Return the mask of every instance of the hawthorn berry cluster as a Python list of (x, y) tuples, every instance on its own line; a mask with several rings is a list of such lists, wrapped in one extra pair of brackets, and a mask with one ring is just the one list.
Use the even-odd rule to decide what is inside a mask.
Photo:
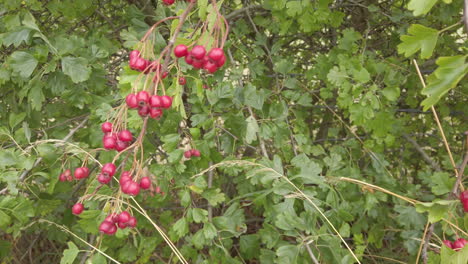
[(126, 96), (126, 102), (127, 106), (131, 109), (138, 109), (138, 113), (141, 117), (150, 116), (155, 119), (159, 119), (163, 114), (163, 109), (169, 109), (172, 105), (172, 97), (165, 95), (161, 96), (155, 95), (150, 96), (147, 91), (141, 91), (135, 94), (131, 93)]
[(448, 240), (444, 240), (443, 243), (448, 247), (457, 251), (463, 248), (468, 242), (468, 241), (462, 238), (458, 238), (458, 239), (452, 242), (453, 241)]
[(190, 65), (191, 65), (196, 69), (204, 69), (210, 73), (214, 73), (225, 64), (226, 58), (223, 49), (219, 48), (212, 48), (208, 53), (203, 45), (196, 45), (189, 51), (186, 45), (181, 44), (176, 46), (174, 50), (174, 55), (178, 58), (185, 57), (185, 62)]
[(108, 122), (104, 122), (101, 126), (101, 129), (104, 134), (102, 141), (103, 142), (103, 146), (106, 150), (110, 150), (114, 149), (120, 152), (126, 149), (130, 144), (133, 139), (133, 137), (132, 133), (128, 130), (122, 130), (118, 132), (113, 131), (113, 127), (112, 123)]
[(77, 180), (87, 178), (89, 175), (89, 169), (86, 167), (80, 167), (75, 169), (73, 176), (72, 177), (71, 170), (69, 169), (65, 170), (64, 172), (59, 175), (59, 181), (63, 182), (66, 181), (72, 181), (74, 177)]
[(201, 152), (199, 150), (195, 149), (190, 149), (192, 150), (188, 150), (184, 152), (184, 157), (188, 159), (189, 159), (193, 156), (194, 157), (199, 157), (201, 156)]
[(107, 216), (104, 220), (100, 225), (99, 227), (99, 231), (104, 233), (108, 235), (112, 235), (116, 233), (117, 229), (117, 227), (121, 229), (128, 228), (126, 227), (132, 228), (136, 227), (137, 223), (137, 222), (136, 218), (126, 211), (123, 211), (119, 214), (117, 214), (113, 213)]
[(141, 178), (139, 183), (136, 181), (132, 179), (131, 174), (129, 171), (124, 171), (121, 175), (119, 182), (121, 189), (123, 193), (128, 194), (134, 196), (138, 195), (140, 191), (140, 188), (145, 190), (150, 189), (151, 185), (151, 180), (150, 178), (146, 176)]
[[(167, 5), (171, 5), (175, 3), (175, 0), (162, 0), (163, 4)], [(186, 2), (196, 2), (196, 0), (186, 0)]]

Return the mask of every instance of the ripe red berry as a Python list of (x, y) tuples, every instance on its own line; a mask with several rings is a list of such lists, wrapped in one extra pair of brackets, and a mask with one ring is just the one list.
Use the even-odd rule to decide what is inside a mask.
[(75, 179), (80, 179), (87, 178), (89, 173), (89, 170), (85, 167), (80, 167), (75, 169), (74, 174)]
[(59, 181), (63, 182), (67, 181), (67, 178), (64, 173), (61, 173), (59, 177)]
[(149, 189), (151, 185), (151, 179), (148, 177), (142, 177), (140, 181), (140, 187), (143, 189)]
[(192, 156), (191, 150), (188, 150), (184, 152), (184, 157), (188, 159)]
[(142, 117), (144, 117), (148, 115), (150, 111), (150, 107), (145, 105), (146, 106), (141, 106), (138, 110), (138, 114)]
[(100, 224), (99, 229), (99, 231), (109, 235), (111, 235), (115, 233), (117, 228), (116, 227), (114, 223), (109, 221), (104, 221)]
[(157, 108), (162, 107), (162, 103), (161, 96), (157, 95), (154, 95), (149, 98), (149, 105), (154, 108)]
[(192, 149), (191, 151), (191, 155), (195, 157), (200, 157), (201, 155), (200, 151), (196, 149)]
[(118, 228), (123, 229), (127, 227), (127, 223), (123, 223), (119, 222), (117, 224)]
[(111, 136), (104, 136), (103, 139), (103, 147), (108, 150), (113, 149), (115, 149), (117, 145), (117, 141), (115, 137)]
[(133, 59), (139, 58), (140, 56), (140, 51), (136, 50), (132, 50), (129, 54), (130, 61)]
[(72, 181), (73, 177), (72, 179), (72, 174), (70, 169), (68, 169), (63, 172), (65, 173), (63, 173), (67, 181)]
[(463, 205), (464, 211), (467, 212), (468, 212), (468, 201), (466, 200), (464, 200)]
[(197, 69), (199, 69), (203, 68), (203, 64), (204, 65), (202, 60), (193, 60), (192, 66)]
[(462, 248), (464, 248), (464, 247), (468, 242), (468, 241), (462, 238), (461, 238), (457, 239), (457, 240), (453, 242), (453, 248), (454, 250), (458, 250)]
[(121, 186), (126, 182), (132, 180), (131, 177), (131, 176), (130, 172), (126, 171), (124, 171), (121, 175), (121, 176), (119, 180), (119, 182)]
[(128, 147), (128, 142), (120, 141), (122, 140), (117, 140), (116, 146), (115, 149), (116, 150), (119, 152), (123, 151), (124, 150)]
[(133, 137), (131, 132), (128, 130), (123, 130), (118, 133), (118, 138), (122, 141), (127, 142), (132, 141)]
[(138, 183), (134, 181), (127, 181), (122, 187), (122, 188), (126, 188), (124, 189), (126, 190), (122, 189), (123, 192), (128, 194), (134, 196), (138, 195), (140, 191), (140, 187)]
[(468, 190), (466, 190), (460, 193), (460, 197), (459, 197), (461, 202), (463, 203), (463, 201), (468, 200)]
[(218, 65), (216, 66), (220, 68), (221, 67), (225, 64), (226, 60), (226, 58), (224, 54), (223, 55), (218, 61), (215, 61), (215, 64)]
[(174, 55), (179, 58), (186, 56), (188, 53), (188, 49), (186, 45), (180, 44), (181, 45), (177, 45), (174, 49)]
[(118, 215), (116, 213), (112, 213), (110, 214), (106, 217), (104, 221), (108, 221), (112, 223), (116, 223), (118, 220)]
[(131, 93), (126, 96), (126, 103), (129, 108), (134, 109), (138, 108), (138, 102), (135, 94)]
[(448, 247), (452, 249), (453, 249), (453, 245), (451, 241), (447, 240), (443, 240), (443, 243)]
[(116, 166), (112, 163), (108, 163), (104, 164), (101, 170), (102, 173), (105, 174), (109, 174), (107, 175), (112, 176), (114, 175), (116, 170)]
[(163, 114), (163, 111), (161, 109), (157, 108), (151, 108), (150, 111), (150, 116), (155, 119), (159, 119)]
[(195, 58), (199, 60), (203, 59), (206, 53), (206, 51), (205, 47), (200, 45), (195, 45), (190, 52), (191, 55)]
[(194, 61), (193, 57), (189, 54), (188, 53), (185, 57), (185, 62), (190, 65), (192, 65)]
[(183, 77), (179, 77), (178, 82), (180, 85), (185, 85), (186, 83), (186, 79)]
[(176, 0), (162, 0), (165, 5), (172, 5), (175, 1)]
[(141, 91), (137, 93), (136, 96), (137, 101), (140, 106), (143, 106), (147, 104), (149, 100), (150, 96), (149, 96), (148, 92), (144, 91)]
[(224, 51), (220, 48), (213, 48), (213, 50), (212, 48), (208, 54), (209, 58), (215, 61), (219, 61), (222, 57), (223, 55), (224, 57)]
[(132, 216), (126, 211), (121, 212), (118, 216), (118, 222), (121, 223), (127, 223)]
[(205, 67), (203, 68), (209, 72), (209, 73), (213, 73), (217, 71), (218, 67), (217, 66), (214, 62), (209, 61), (205, 63), (204, 63), (203, 67)]
[(137, 221), (135, 217), (131, 217), (127, 223), (128, 227), (134, 228), (135, 226), (136, 228), (137, 222)]
[(164, 95), (165, 96), (161, 96), (162, 108), (163, 108), (167, 109), (171, 107), (172, 103), (172, 98), (170, 96)]
[(110, 176), (106, 174), (100, 173), (97, 178), (98, 182), (102, 184), (107, 184), (111, 181), (111, 177)]
[(81, 203), (75, 203), (77, 204), (73, 205), (72, 209), (72, 213), (76, 215), (78, 215), (82, 213), (84, 209), (84, 205)]
[(103, 133), (108, 133), (112, 131), (112, 123), (108, 122), (104, 122), (101, 126), (101, 129)]

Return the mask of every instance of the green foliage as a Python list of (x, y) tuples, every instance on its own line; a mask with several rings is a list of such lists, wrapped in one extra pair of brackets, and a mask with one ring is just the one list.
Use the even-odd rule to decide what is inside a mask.
[[(463, 132), (468, 130), (466, 119), (467, 72), (465, 36), (459, 23), (463, 1), (412, 0), (408, 1), (315, 1), (257, 0), (245, 1), (217, 1), (231, 28), (224, 50), (227, 56), (226, 66), (213, 75), (192, 71), (181, 58), (164, 81), (166, 92), (175, 98), (173, 108), (165, 112), (161, 120), (148, 120), (143, 155), (144, 165), (164, 194), (141, 194), (136, 199), (152, 219), (171, 239), (189, 263), (311, 263), (310, 251), (322, 263), (357, 263), (338, 235), (343, 237), (361, 263), (390, 259), (414, 264), (427, 221), (435, 224), (427, 255), (429, 263), (467, 263), (467, 248), (455, 251), (443, 246), (439, 238), (455, 240), (468, 228), (468, 217), (461, 217), (461, 204), (451, 194), (455, 181), (452, 165), (428, 108), (435, 106), (456, 164), (461, 164), (465, 150)], [(71, 215), (70, 207), (87, 192), (97, 187), (96, 174), (100, 171), (93, 159), (110, 163), (115, 153), (108, 151), (93, 151), (102, 146), (100, 124), (116, 111), (139, 75), (128, 67), (128, 52), (138, 47), (140, 39), (154, 23), (169, 16), (180, 15), (187, 6), (185, 0), (166, 7), (159, 1), (34, 1), (3, 1), (0, 5), (0, 181), (0, 263), (18, 263), (34, 239), (32, 254), (38, 263), (78, 263), (87, 251), (87, 263), (109, 263), (108, 259), (59, 227), (40, 223), (44, 219), (55, 222), (122, 263), (167, 263), (176, 261), (171, 249), (149, 221), (134, 210), (138, 223), (137, 230), (119, 230), (115, 236), (99, 235), (98, 226), (113, 205), (108, 198), (115, 194), (116, 185), (102, 187), (93, 198), (85, 200), (85, 211), (79, 216)], [(202, 19), (208, 19), (207, 29), (213, 27), (216, 13), (208, 0), (199, 0), (175, 43), (186, 43), (201, 34), (191, 30)], [(154, 35), (154, 54), (160, 54), (180, 20), (161, 23)], [(57, 181), (61, 172), (81, 166), (86, 158), (92, 172), (89, 179), (74, 183)], [(134, 111), (127, 111), (128, 128), (137, 136), (144, 123)], [(201, 157), (188, 160), (182, 156), (189, 144), (201, 150)], [(410, 60), (414, 56), (428, 85), (423, 87)], [(90, 119), (71, 136), (68, 144), (56, 144), (86, 118)], [(314, 203), (336, 229), (337, 234), (309, 201)], [(176, 81), (181, 73), (187, 80), (187, 86), (178, 85)], [(396, 196), (418, 200), (414, 206)], [(211, 46), (214, 40), (206, 35), (201, 38)], [(118, 198), (135, 206), (126, 194)], [(357, 181), (369, 183), (389, 191), (385, 192)], [(403, 135), (416, 140), (418, 148)]]

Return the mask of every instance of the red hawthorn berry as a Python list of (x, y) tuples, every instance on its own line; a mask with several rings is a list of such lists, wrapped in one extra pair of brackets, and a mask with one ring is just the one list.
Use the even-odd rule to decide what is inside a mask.
[(200, 45), (195, 45), (190, 52), (191, 55), (195, 58), (199, 60), (203, 59), (206, 53), (206, 50), (204, 46)]
[(118, 220), (118, 215), (116, 213), (112, 213), (110, 214), (106, 217), (104, 221), (108, 221), (112, 223), (116, 223)]
[(84, 209), (84, 205), (81, 203), (75, 203), (77, 204), (73, 205), (72, 209), (72, 213), (76, 215), (78, 215), (82, 213)]
[(117, 228), (116, 227), (114, 223), (109, 221), (104, 221), (100, 224), (99, 229), (99, 231), (109, 235), (111, 235), (115, 233)]
[(443, 243), (448, 247), (452, 249), (453, 249), (453, 245), (451, 241), (449, 240), (443, 240)]
[(128, 130), (123, 130), (118, 133), (118, 137), (121, 141), (128, 142), (132, 141), (133, 139), (132, 133)]
[(206, 62), (203, 66), (203, 68), (209, 72), (209, 73), (213, 73), (217, 71), (218, 68), (216, 64), (210, 61)]
[(126, 211), (122, 211), (118, 216), (118, 222), (121, 223), (127, 223), (132, 216)]
[(121, 175), (120, 180), (119, 178), (119, 182), (121, 186), (126, 182), (132, 180), (130, 172), (126, 171), (124, 171)]
[(180, 44), (181, 45), (177, 45), (174, 49), (174, 55), (178, 58), (180, 58), (186, 56), (188, 53), (188, 49), (186, 45)]
[(132, 61), (132, 59), (135, 59), (140, 57), (140, 51), (136, 50), (132, 50), (129, 54), (130, 61)]
[(127, 194), (134, 196), (136, 196), (138, 195), (140, 191), (140, 187), (138, 183), (134, 181), (129, 181), (128, 184), (129, 182), (127, 189)]
[(155, 119), (159, 119), (163, 114), (163, 113), (162, 109), (156, 108), (151, 108), (150, 111), (150, 116)]
[(106, 174), (100, 173), (97, 177), (98, 182), (102, 184), (107, 184), (111, 181), (111, 177), (110, 176)]
[(468, 190), (466, 190), (460, 193), (460, 197), (459, 198), (462, 203), (466, 200), (468, 200)]
[(109, 174), (107, 175), (112, 176), (114, 175), (116, 170), (116, 166), (112, 163), (108, 163), (104, 164), (101, 170), (102, 173), (105, 174)]
[(149, 100), (150, 97), (147, 91), (141, 91), (136, 94), (136, 98), (139, 106), (143, 106), (147, 104)]
[(220, 60), (223, 55), (224, 57), (224, 51), (220, 48), (213, 48), (213, 50), (212, 48), (208, 54), (209, 58), (215, 61), (219, 61)]
[(131, 109), (135, 109), (138, 108), (138, 102), (135, 94), (131, 93), (126, 96), (126, 102), (127, 106)]
[(216, 66), (220, 68), (221, 67), (225, 64), (226, 60), (226, 58), (224, 54), (223, 55), (218, 61), (215, 61), (215, 64), (218, 65)]
[(162, 107), (162, 103), (161, 96), (157, 95), (154, 95), (149, 98), (149, 105), (154, 108), (158, 108)]
[(191, 151), (191, 155), (195, 157), (200, 157), (201, 155), (200, 151), (196, 149), (192, 149)]
[(467, 212), (468, 212), (468, 200), (464, 200), (463, 205), (464, 211)]
[(112, 123), (108, 122), (104, 122), (101, 126), (101, 129), (103, 133), (107, 133), (112, 132), (112, 127), (113, 127)]
[(453, 242), (453, 248), (454, 250), (458, 250), (464, 248), (464, 247), (468, 242), (468, 241), (462, 238), (461, 238), (457, 239), (457, 240)]
[(199, 60), (193, 60), (192, 66), (196, 69), (199, 69), (203, 68), (203, 61)]
[(116, 150), (119, 152), (123, 151), (124, 150), (128, 147), (128, 142), (120, 141), (122, 140), (117, 140), (116, 146), (115, 149)]
[(104, 136), (103, 139), (103, 147), (108, 150), (113, 149), (115, 149), (117, 145), (117, 139), (116, 141), (115, 137), (109, 136)]
[(162, 0), (165, 5), (172, 5), (175, 1), (176, 0)]
[(131, 217), (127, 223), (128, 227), (134, 228), (135, 226), (136, 228), (137, 222), (137, 221), (135, 217)]
[(150, 107), (145, 105), (140, 107), (139, 106), (138, 113), (141, 117), (144, 117), (148, 115), (150, 111)]
[(89, 173), (89, 172), (88, 168), (84, 167), (80, 167), (75, 169), (74, 174), (75, 179), (80, 179), (87, 178)]
[(67, 181), (72, 181), (73, 179), (72, 174), (70, 169), (68, 169), (63, 172), (65, 173), (63, 173)]
[(140, 181), (140, 187), (145, 190), (150, 188), (151, 186), (151, 179), (148, 177), (142, 177)]
[(191, 150), (188, 150), (184, 152), (184, 157), (188, 159), (192, 156)]
[(189, 54), (188, 53), (185, 57), (185, 62), (190, 65), (192, 65), (194, 61), (193, 57)]
[(171, 107), (172, 103), (172, 97), (165, 95), (163, 96), (161, 96), (162, 108), (163, 108), (167, 109)]
[(61, 173), (59, 177), (59, 181), (63, 182), (67, 181), (67, 178), (64, 173)]
[(186, 79), (183, 77), (179, 77), (178, 82), (180, 85), (185, 85), (186, 83)]

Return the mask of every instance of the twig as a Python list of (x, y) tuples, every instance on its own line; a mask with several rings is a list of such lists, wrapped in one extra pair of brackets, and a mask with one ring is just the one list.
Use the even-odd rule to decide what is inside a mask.
[[(63, 139), (62, 141), (68, 141), (77, 131), (78, 130), (84, 126), (89, 119), (89, 116), (88, 116), (76, 127), (71, 130), (70, 131)], [(38, 157), (31, 168), (27, 170), (24, 170), (19, 177), (18, 181), (22, 182), (26, 177), (32, 170), (33, 169), (39, 165), (43, 158), (42, 157)], [(8, 190), (8, 188), (7, 187), (1, 190), (0, 189), (0, 194), (3, 194), (7, 192)], [(58, 146), (58, 144), (55, 144), (55, 146)]]
[[(210, 170), (208, 173), (208, 180), (207, 184), (208, 188), (211, 188), (212, 186), (213, 178), (213, 174), (214, 170)], [(210, 203), (208, 203), (208, 221), (211, 222), (212, 222), (212, 218), (213, 214), (212, 211), (212, 207)], [(210, 167), (214, 164), (213, 163), (211, 160), (209, 163), (209, 167)]]
[[(84, 264), (89, 256), (90, 255), (90, 251), (86, 251), (83, 255), (81, 259), (80, 264)], [(89, 239), (89, 244), (93, 244), (95, 239), (95, 236), (96, 235), (92, 234)]]
[(437, 163), (432, 159), (431, 158), (417, 142), (408, 135), (407, 134), (403, 134), (403, 137), (413, 145), (415, 149), (419, 152), (425, 161), (430, 164), (433, 169), (437, 171), (441, 171), (441, 169)]
[(260, 5), (252, 5), (239, 9), (235, 10), (229, 14), (224, 17), (228, 20), (230, 20), (241, 14), (246, 12), (246, 10), (254, 10), (258, 9), (259, 10), (264, 8)]
[[(424, 230), (420, 245), (417, 256), (415, 263), (416, 264), (420, 263), (419, 262), (419, 261), (423, 247), (426, 243), (426, 236), (428, 229), (430, 223), (429, 220), (428, 220)], [(426, 253), (425, 251), (424, 254)]]
[(320, 264), (316, 258), (314, 254), (309, 245), (310, 244), (305, 243), (305, 246), (308, 252), (308, 253), (312, 260), (314, 264)]
[(464, 171), (468, 162), (468, 133), (464, 133), (466, 134), (466, 141), (465, 139), (466, 145), (466, 152), (463, 160), (462, 163), (459, 168), (459, 176), (457, 179), (457, 181), (452, 190), (452, 192), (455, 196), (457, 194), (458, 190), (458, 186), (462, 186), (463, 184), (461, 183), (464, 173)]
[[(438, 127), (439, 131), (441, 134), (444, 144), (445, 147), (449, 156), (449, 158), (455, 173), (457, 180), (460, 176), (456, 165), (451, 151), (443, 129), (440, 122), (437, 112), (435, 110), (434, 106), (431, 106), (431, 110), (433, 114)], [(415, 67), (421, 82), (422, 85), (425, 89), (426, 85), (424, 79), (421, 73), (418, 65), (416, 60), (414, 59), (413, 58), (413, 63)], [(464, 188), (460, 180), (460, 189), (464, 191)]]

